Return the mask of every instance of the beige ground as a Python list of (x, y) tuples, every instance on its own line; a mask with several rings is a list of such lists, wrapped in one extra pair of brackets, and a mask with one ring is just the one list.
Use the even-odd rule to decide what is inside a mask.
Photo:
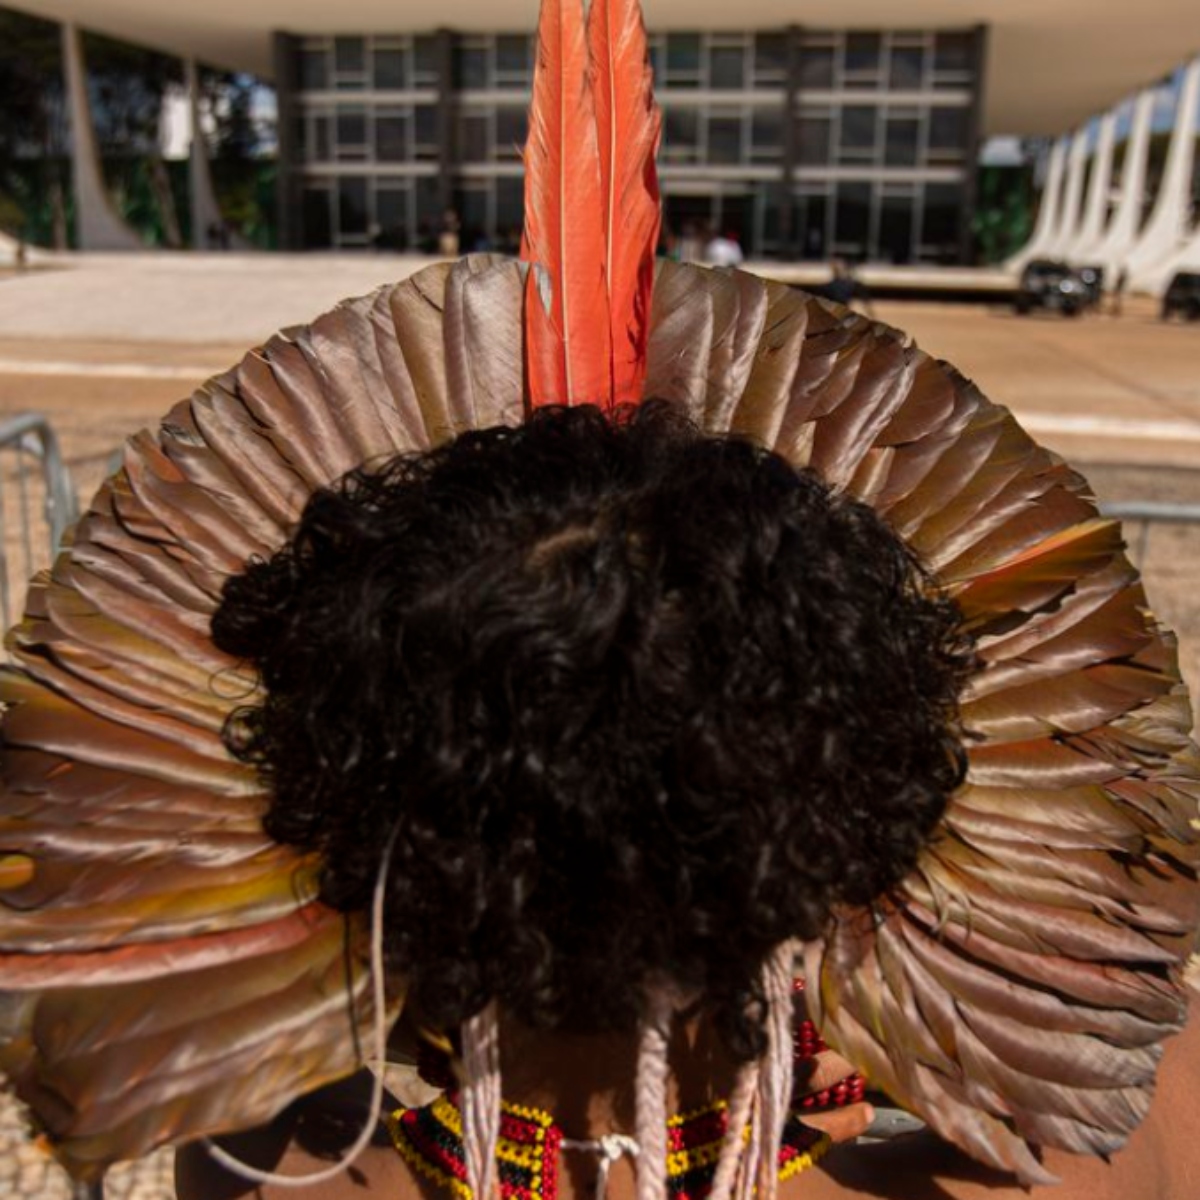
[[(205, 376), (233, 363), (242, 351), (281, 325), (313, 315), (342, 295), (361, 293), (415, 265), (408, 261), (364, 258), (256, 259), (194, 256), (131, 262), (117, 258), (81, 262), (79, 268), (0, 278), (0, 419), (31, 409), (49, 414), (84, 497), (93, 492), (124, 436), (156, 420)], [(1001, 309), (906, 302), (876, 305), (876, 316), (909, 331), (929, 351), (956, 364), (994, 399), (1011, 407), (1037, 437), (1082, 465), (1101, 499), (1200, 503), (1200, 326), (1160, 325), (1149, 302), (1133, 301), (1122, 318), (1018, 319)], [(1142, 561), (1153, 604), (1181, 636), (1184, 667), (1195, 688), (1200, 686), (1200, 526), (1151, 528)], [(16, 1110), (0, 1102), (0, 1197), (53, 1200), (69, 1195), (65, 1181), (22, 1136)], [(166, 1200), (170, 1159), (160, 1158), (111, 1180), (110, 1196)], [(1140, 546), (1141, 531), (1130, 530), (1130, 542)]]

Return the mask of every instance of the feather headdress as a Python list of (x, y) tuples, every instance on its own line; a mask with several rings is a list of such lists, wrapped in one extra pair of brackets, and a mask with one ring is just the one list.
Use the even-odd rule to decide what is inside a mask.
[(871, 910), (846, 910), (807, 952), (809, 984), (827, 1039), (952, 1142), (1030, 1181), (1042, 1177), (1032, 1146), (1111, 1153), (1146, 1112), (1162, 1041), (1185, 1020), (1184, 972), (1200, 915), (1200, 768), (1172, 636), (1154, 620), (1115, 523), (1100, 519), (1086, 483), (963, 378), (892, 330), (754, 276), (662, 263), (649, 293), (657, 216), (651, 152), (658, 135), (635, 4), (595, 1), (585, 28), (578, 0), (546, 0), (531, 137), (527, 264), (486, 258), (436, 266), (269, 341), (127, 445), (123, 466), (100, 490), (53, 569), (35, 580), (0, 683), (5, 714), (0, 827), (0, 1062), (68, 1167), (82, 1178), (159, 1145), (260, 1124), (300, 1094), (357, 1069), (371, 1015), (362, 921), (335, 915), (317, 899), (315, 865), (264, 835), (260, 783), (221, 746), (221, 724), (254, 684), (213, 647), (208, 626), (225, 578), (282, 545), (308, 494), (369, 459), (425, 449), (471, 427), (518, 422), (531, 403), (635, 400), (645, 393), (681, 404), (705, 429), (749, 436), (874, 507), (917, 551), (967, 615), (982, 661), (964, 704), (971, 772), (909, 880)]

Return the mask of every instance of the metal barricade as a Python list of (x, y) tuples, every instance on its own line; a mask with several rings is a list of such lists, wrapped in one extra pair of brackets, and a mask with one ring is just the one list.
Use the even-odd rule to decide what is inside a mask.
[(1130, 551), (1134, 564), (1141, 569), (1144, 565), (1148, 551), (1151, 529), (1154, 524), (1200, 525), (1200, 505), (1134, 501), (1101, 504), (1102, 515), (1120, 520), (1128, 527), (1137, 527), (1136, 544), (1130, 538)]
[(6, 630), (23, 605), (25, 583), (35, 572), (51, 563), (65, 533), (78, 517), (78, 504), (75, 491), (64, 463), (57, 438), (46, 417), (30, 412), (0, 423), (0, 616)]

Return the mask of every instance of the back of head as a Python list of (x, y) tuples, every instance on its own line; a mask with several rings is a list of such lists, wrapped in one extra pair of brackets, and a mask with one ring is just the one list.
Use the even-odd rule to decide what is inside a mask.
[(290, 544), (230, 582), (213, 627), (216, 644), (259, 669), (265, 700), (240, 714), (226, 733), (235, 750), (260, 766), (274, 794), (267, 827), (275, 838), (322, 851), (324, 896), (341, 909), (366, 908), (389, 833), (398, 831), (387, 888), (387, 952), (423, 1021), (450, 1030), (495, 1000), (533, 1026), (586, 1032), (635, 1027), (650, 989), (663, 984), (701, 1000), (739, 1059), (763, 1050), (762, 965), (781, 941), (817, 936), (835, 904), (870, 902), (906, 875), (961, 777), (955, 702), (968, 658), (953, 606), (936, 595), (904, 544), (870, 511), (746, 441), (705, 436), (665, 403), (608, 418), (592, 408), (541, 410), (526, 426), (471, 432), (433, 451), (366, 468), (312, 499)]

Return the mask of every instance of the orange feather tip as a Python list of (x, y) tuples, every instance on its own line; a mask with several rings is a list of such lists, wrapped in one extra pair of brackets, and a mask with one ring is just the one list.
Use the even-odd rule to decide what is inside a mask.
[(662, 220), (655, 161), (661, 134), (661, 115), (655, 103), (647, 40), (638, 0), (593, 0), (585, 24), (583, 0), (544, 0), (539, 24), (538, 50), (526, 153), (526, 214), (521, 257), (532, 264), (525, 315), (528, 386), (531, 404), (599, 402), (604, 407), (640, 401), (644, 384), (655, 254)]

